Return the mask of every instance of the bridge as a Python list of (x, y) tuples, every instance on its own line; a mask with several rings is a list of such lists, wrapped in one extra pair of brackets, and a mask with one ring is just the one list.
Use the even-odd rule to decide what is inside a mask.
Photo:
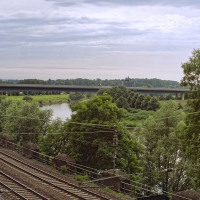
[[(96, 92), (100, 89), (108, 89), (113, 87), (111, 86), (83, 86), (63, 85), (50, 85), (22, 84), (0, 84), (0, 92), (12, 92), (17, 91), (21, 92), (26, 91), (54, 91), (73, 92), (91, 92), (95, 93)], [(141, 93), (144, 94), (155, 94), (172, 93), (176, 95), (181, 94), (182, 98), (183, 99), (184, 99), (184, 95), (185, 93), (189, 93), (192, 92), (188, 89), (184, 89), (164, 88), (152, 88), (134, 87), (126, 87), (129, 89), (135, 92)]]

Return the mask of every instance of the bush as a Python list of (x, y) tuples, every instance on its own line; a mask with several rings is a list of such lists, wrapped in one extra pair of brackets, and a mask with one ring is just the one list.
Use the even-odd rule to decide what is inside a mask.
[(44, 101), (40, 100), (38, 101), (40, 105), (43, 105), (43, 102)]
[(68, 169), (69, 168), (65, 165), (64, 165), (60, 167), (61, 171), (62, 174), (66, 174)]
[(30, 96), (25, 96), (24, 95), (23, 100), (29, 101), (32, 101), (34, 99)]
[(74, 175), (74, 179), (78, 181), (82, 181), (81, 182), (89, 180), (89, 179), (88, 175)]

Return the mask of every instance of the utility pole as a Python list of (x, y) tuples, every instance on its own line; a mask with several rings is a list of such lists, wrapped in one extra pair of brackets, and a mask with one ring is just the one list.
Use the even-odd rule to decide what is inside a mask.
[(171, 168), (167, 168), (162, 171), (165, 173), (165, 177), (166, 181), (165, 179), (166, 183), (165, 188), (165, 192), (168, 192), (168, 184), (169, 174), (168, 173), (173, 171), (175, 169)]
[(114, 165), (114, 172), (115, 174), (116, 166), (116, 161), (117, 149), (118, 141), (117, 132), (115, 128), (113, 140), (114, 152), (113, 158), (114, 160), (113, 159)]

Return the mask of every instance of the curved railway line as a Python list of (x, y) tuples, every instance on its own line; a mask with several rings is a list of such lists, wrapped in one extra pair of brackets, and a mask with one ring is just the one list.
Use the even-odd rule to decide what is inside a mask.
[(49, 199), (52, 200), (63, 199), (63, 200), (67, 199), (72, 200), (70, 199), (76, 200), (74, 199), (87, 200), (109, 200), (112, 198), (107, 198), (95, 193), (83, 188), (81, 188), (77, 185), (71, 183), (63, 179), (57, 177), (38, 168), (34, 167), (33, 166), (14, 157), (7, 154), (7, 153), (0, 151), (1, 158), (0, 156), (1, 169), (3, 168), (4, 172), (8, 174), (9, 172), (10, 176), (18, 174), (18, 177), (21, 177), (27, 184), (27, 182), (35, 188), (35, 190), (40, 188), (40, 191), (43, 191), (43, 193), (47, 194)]

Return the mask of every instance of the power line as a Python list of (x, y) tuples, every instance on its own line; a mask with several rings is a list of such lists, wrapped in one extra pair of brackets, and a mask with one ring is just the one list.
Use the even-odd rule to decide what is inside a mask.
[[(116, 125), (113, 125), (99, 124), (90, 123), (86, 122), (88, 123), (84, 122), (73, 122), (67, 121), (66, 123), (81, 125), (95, 126), (104, 127), (108, 127), (108, 129), (111, 130), (113, 129), (109, 129), (109, 127), (111, 127), (115, 129), (116, 127)], [(47, 119), (34, 118), (32, 117), (28, 117), (24, 116), (26, 117), (11, 115), (0, 115), (0, 116), (5, 117), (17, 118), (26, 119), (32, 119), (39, 120), (43, 121)], [(155, 121), (165, 119), (174, 118), (178, 116), (179, 115), (174, 115), (172, 116), (164, 117), (162, 118), (154, 119)], [(200, 113), (200, 111), (195, 112), (187, 113), (187, 115), (190, 115)], [(125, 126), (123, 127), (128, 128), (133, 128), (135, 127)], [(50, 121), (55, 121), (53, 120), (47, 120)], [(200, 126), (200, 125), (194, 125), (196, 126)]]
[[(57, 135), (66, 134), (75, 133), (79, 134), (78, 133), (82, 134), (89, 133), (89, 134), (91, 133), (95, 134), (96, 133), (114, 133), (111, 131), (104, 131), (98, 130), (100, 131), (86, 132), (77, 132), (79, 131), (73, 132), (57, 132), (51, 133), (53, 132), (45, 133), (41, 133), (43, 132), (38, 133), (34, 133), (28, 132), (30, 133), (26, 132), (28, 133), (18, 133), (14, 132), (10, 134), (13, 134), (26, 135), (30, 134), (28, 135), (40, 135), (40, 134), (44, 136), (49, 135)], [(7, 134), (9, 134), (11, 133), (1, 132), (1, 133), (5, 134), (3, 133)], [(25, 125), (24, 127), (26, 127)]]

